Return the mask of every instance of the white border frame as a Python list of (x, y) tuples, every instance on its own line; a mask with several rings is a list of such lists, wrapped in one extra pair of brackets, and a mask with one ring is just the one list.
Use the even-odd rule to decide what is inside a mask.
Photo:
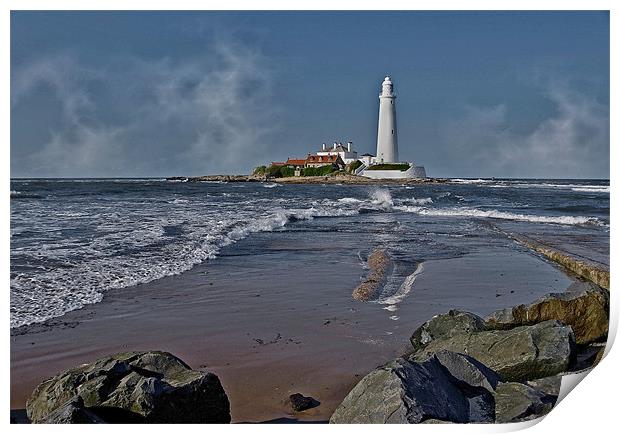
[[(116, 0), (81, 2), (77, 0), (58, 0), (54, 2), (39, 0), (5, 0), (2, 4), (2, 51), (1, 86), (3, 147), (0, 162), (5, 199), (2, 204), (3, 247), (1, 251), (3, 292), (1, 307), (4, 324), (9, 325), (9, 293), (8, 289), (10, 261), (9, 247), (10, 219), (9, 177), (10, 169), (10, 10), (259, 10), (376, 10), (386, 8), (390, 10), (610, 10), (610, 78), (620, 77), (618, 49), (619, 2), (609, 0), (565, 1), (537, 0), (506, 1), (472, 0), (466, 2), (454, 0), (416, 1), (392, 0), (387, 4), (382, 2), (331, 0), (300, 1), (293, 4), (289, 1), (277, 0), (264, 0), (260, 2), (229, 0), (225, 2), (189, 0), (139, 2), (134, 0)], [(609, 353), (617, 331), (618, 317), (618, 295), (613, 292), (616, 287), (616, 273), (612, 272), (610, 336), (605, 358), (570, 395), (559, 404), (542, 422), (502, 425), (417, 425), (406, 429), (427, 432), (449, 431), (462, 433), (503, 432), (518, 430), (534, 425), (530, 432), (547, 433), (551, 430), (564, 433), (577, 432), (609, 432), (617, 422), (615, 394), (620, 383), (616, 367), (619, 363), (618, 349)], [(2, 388), (0, 408), (4, 408), (4, 423), (9, 425), (10, 389), (9, 384), (10, 350), (10, 336), (6, 329), (1, 338), (2, 360)], [(252, 430), (261, 433), (290, 430), (292, 425), (256, 425), (204, 426), (190, 425), (182, 428), (191, 432)], [(92, 431), (103, 432), (108, 429), (104, 426), (44, 426), (10, 425), (9, 429), (18, 433), (44, 429), (50, 432), (77, 432)], [(618, 150), (610, 145), (611, 227), (617, 228), (618, 207), (615, 198), (617, 188), (613, 168), (619, 167)], [(615, 109), (618, 102), (618, 87), (612, 78), (610, 84), (610, 144), (618, 143)], [(295, 430), (305, 431), (322, 429), (350, 432), (374, 432), (378, 427), (362, 426), (343, 426), (307, 425), (295, 425)], [(135, 426), (116, 426), (114, 430), (129, 431), (144, 430), (163, 432), (171, 428), (164, 426)], [(610, 264), (612, 271), (616, 269), (618, 249), (614, 230), (611, 234)]]

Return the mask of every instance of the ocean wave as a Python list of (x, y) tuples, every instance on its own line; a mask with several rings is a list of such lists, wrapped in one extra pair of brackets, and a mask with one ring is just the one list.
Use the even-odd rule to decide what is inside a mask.
[(571, 188), (571, 190), (576, 192), (597, 193), (610, 193), (610, 187), (608, 186), (588, 186), (586, 187), (579, 187)]
[(388, 189), (381, 188), (377, 188), (372, 190), (370, 194), (371, 200), (372, 205), (378, 206), (380, 208), (384, 210), (391, 210), (394, 204), (392, 197)]
[[(253, 233), (274, 231), (292, 222), (323, 217), (347, 216), (358, 214), (358, 210), (321, 206), (307, 208), (278, 208), (261, 216), (251, 216), (233, 209), (226, 217), (217, 213), (210, 216), (203, 216), (198, 212), (180, 210), (178, 219), (163, 217), (154, 224), (146, 219), (129, 220), (126, 214), (111, 213), (101, 214), (97, 232), (103, 234), (86, 244), (70, 239), (59, 239), (37, 245), (35, 256), (44, 251), (45, 260), (59, 265), (52, 267), (43, 267), (43, 273), (32, 275), (16, 272), (11, 278), (11, 328), (43, 321), (100, 301), (108, 290), (138, 285), (185, 272), (202, 262), (216, 258), (222, 249), (247, 237)], [(171, 227), (186, 235), (171, 242), (166, 242), (166, 229)], [(74, 218), (71, 212), (56, 214), (62, 218)], [(194, 227), (182, 229), (189, 217)], [(76, 263), (74, 256), (89, 258)], [(122, 230), (124, 226), (133, 224), (132, 230)], [(199, 223), (209, 218), (208, 227)]]
[(345, 198), (338, 199), (338, 202), (342, 204), (355, 204), (362, 203), (363, 201), (363, 200), (355, 198), (349, 197), (343, 197)]
[(495, 185), (489, 185), (489, 187), (501, 187), (499, 186), (518, 188), (554, 189), (564, 190), (581, 191), (604, 192), (609, 192), (609, 186), (602, 185), (580, 184), (564, 184), (544, 182), (510, 182), (506, 183), (502, 183)]
[(12, 190), (10, 192), (10, 198), (13, 199), (36, 199), (43, 198), (43, 196), (42, 195), (28, 192), (24, 192)]
[(480, 179), (482, 178), (474, 179), (470, 179), (454, 178), (449, 180), (452, 182), (463, 184), (486, 184), (492, 182), (493, 182), (493, 180), (487, 179)]
[(407, 203), (411, 203), (415, 205), (423, 205), (432, 204), (433, 202), (432, 198), (428, 197), (426, 198), (422, 198), (418, 199), (414, 198), (406, 199), (401, 199), (401, 202)]
[(549, 189), (553, 189), (570, 190), (580, 192), (593, 192), (601, 193), (605, 192), (609, 193), (609, 186), (577, 183), (563, 183), (542, 181), (538, 182), (534, 181), (505, 180), (485, 179), (470, 179), (454, 178), (449, 181), (460, 184), (464, 184), (479, 185), (480, 187), (497, 188), (526, 188)]
[(598, 218), (581, 216), (546, 216), (521, 214), (495, 210), (482, 210), (474, 208), (432, 208), (412, 206), (397, 206), (393, 209), (406, 212), (429, 216), (450, 217), (466, 217), (489, 218), (538, 223), (542, 223), (568, 225), (585, 225), (589, 224), (603, 226), (605, 225)]
[(279, 186), (279, 184), (273, 183), (262, 183), (264, 184), (260, 184), (265, 188), (274, 188)]

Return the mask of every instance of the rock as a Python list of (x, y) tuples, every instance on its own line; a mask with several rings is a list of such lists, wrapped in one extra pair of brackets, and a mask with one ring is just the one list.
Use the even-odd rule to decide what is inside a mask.
[(518, 327), (508, 330), (492, 330), (450, 335), (437, 339), (432, 340), (421, 350), (411, 355), (410, 359), (418, 359), (445, 350), (469, 355), (499, 374), (504, 381), (523, 381), (555, 375), (566, 370), (570, 364), (574, 349), (574, 338), (571, 328), (556, 321), (546, 321), (535, 325)]
[[(330, 423), (420, 423), (428, 420), (461, 423), (473, 422), (478, 423), (493, 422), (495, 417), (493, 393), (480, 384), (490, 385), (496, 382), (494, 378), (482, 379), (489, 373), (488, 369), (476, 373), (476, 364), (467, 356), (446, 354), (439, 356), (433, 355), (422, 361), (412, 361), (399, 358), (371, 372), (358, 383), (335, 411), (330, 419)], [(470, 380), (475, 384), (468, 384)]]
[(418, 351), (435, 339), (443, 339), (451, 337), (455, 335), (470, 333), (485, 330), (484, 320), (475, 314), (455, 310), (451, 310), (446, 314), (436, 315), (417, 329), (415, 331), (410, 339), (414, 351)]
[(529, 304), (522, 304), (515, 307), (494, 312), (486, 318), (487, 327), (497, 329), (503, 329), (533, 324), (548, 320), (557, 320), (566, 325), (570, 325), (574, 333), (576, 344), (587, 344), (601, 339), (607, 336), (609, 319), (609, 295), (608, 291), (588, 282), (576, 282), (563, 293), (555, 293), (549, 294)]
[(292, 408), (295, 412), (299, 412), (316, 407), (321, 404), (320, 402), (311, 397), (307, 397), (299, 393), (296, 393), (289, 396)]
[(455, 380), (463, 382), (472, 387), (481, 387), (492, 393), (500, 380), (499, 375), (475, 359), (466, 355), (443, 350), (436, 353), (435, 356), (444, 368), (448, 370)]
[(81, 417), (80, 400), (86, 410), (106, 422), (123, 423), (137, 422), (160, 423), (230, 423), (229, 402), (217, 376), (213, 373), (194, 371), (181, 360), (169, 353), (156, 351), (123, 353), (106, 357), (64, 372), (40, 384), (33, 393), (26, 406), (28, 416), (32, 423), (42, 423), (59, 412), (72, 418)]
[(388, 254), (383, 250), (374, 250), (368, 258), (367, 262), (369, 269), (366, 279), (359, 284), (352, 292), (352, 297), (357, 300), (365, 301), (376, 298), (380, 289), (381, 289), (386, 280), (388, 271), (392, 263)]
[(560, 390), (562, 377), (560, 374), (555, 376), (548, 377), (532, 380), (526, 382), (527, 385), (548, 395), (558, 397)]
[(53, 424), (88, 424), (105, 423), (104, 421), (86, 408), (81, 397), (75, 395), (75, 397), (66, 402), (48, 415), (41, 421), (38, 423)]
[(507, 423), (524, 421), (534, 419), (542, 416), (548, 413), (553, 408), (558, 396), (549, 396), (542, 391), (521, 383), (509, 382), (507, 383), (499, 383), (495, 392), (495, 401), (496, 423)]

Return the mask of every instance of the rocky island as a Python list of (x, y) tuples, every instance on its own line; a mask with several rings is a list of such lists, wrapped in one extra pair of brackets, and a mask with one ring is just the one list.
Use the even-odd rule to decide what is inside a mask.
[(265, 175), (211, 175), (191, 177), (176, 176), (165, 179), (172, 182), (270, 182), (282, 184), (338, 184), (361, 185), (374, 185), (393, 184), (397, 185), (446, 183), (450, 180), (443, 178), (429, 178), (375, 179), (338, 172), (322, 176), (301, 176), (279, 177), (272, 177)]

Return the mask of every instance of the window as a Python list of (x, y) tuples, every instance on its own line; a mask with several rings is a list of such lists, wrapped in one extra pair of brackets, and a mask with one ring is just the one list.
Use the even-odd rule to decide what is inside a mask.
[(392, 136), (394, 134), (394, 130), (392, 128)]

